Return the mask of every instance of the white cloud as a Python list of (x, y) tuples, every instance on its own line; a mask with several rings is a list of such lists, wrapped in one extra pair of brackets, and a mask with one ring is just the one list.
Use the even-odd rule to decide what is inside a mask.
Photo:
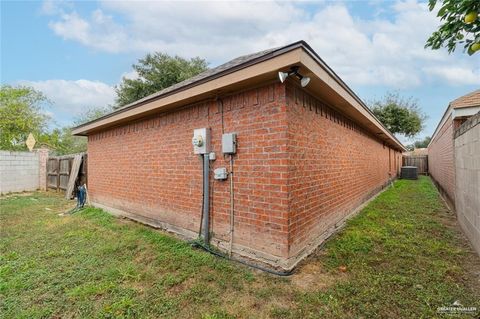
[(462, 66), (440, 66), (438, 67), (432, 67), (424, 68), (424, 71), (428, 74), (434, 76), (439, 77), (447, 81), (453, 85), (476, 85), (480, 84), (480, 69), (474, 70), (470, 68)]
[(48, 15), (51, 15), (59, 13), (58, 9), (54, 1), (52, 0), (45, 0), (42, 4), (41, 9), (41, 13)]
[(88, 21), (82, 18), (75, 12), (69, 13), (62, 13), (59, 21), (49, 23), (49, 27), (58, 35), (67, 40), (74, 40), (79, 42), (84, 45), (103, 51), (110, 52), (118, 52), (128, 45), (127, 36), (123, 28), (115, 23), (110, 15), (106, 15), (100, 10), (95, 10)]
[(46, 110), (54, 118), (65, 122), (60, 124), (70, 124), (71, 119), (92, 107), (106, 106), (113, 103), (116, 95), (113, 87), (102, 82), (85, 80), (70, 81), (64, 80), (47, 80), (45, 81), (20, 81), (19, 84), (28, 85), (44, 93), (45, 95), (53, 104), (50, 109)]
[(65, 12), (67, 10), (73, 10), (74, 6), (73, 2), (71, 2), (67, 0), (44, 0), (40, 9), (40, 13), (46, 15), (52, 15), (61, 14)]
[[(59, 15), (50, 24), (50, 28), (58, 35), (68, 40), (74, 40), (94, 49), (113, 53), (124, 52), (146, 53), (156, 50), (189, 57), (196, 56), (205, 57), (215, 65), (242, 54), (282, 45), (302, 39), (306, 40), (347, 83), (366, 85), (384, 85), (394, 88), (418, 87), (428, 81), (444, 80), (471, 83), (478, 78), (478, 63), (475, 71), (473, 64), (465, 61), (477, 59), (460, 54), (450, 56), (443, 50), (434, 51), (424, 49), (425, 41), (439, 23), (434, 13), (428, 11), (427, 4), (409, 0), (387, 3), (371, 21), (354, 16), (344, 4), (328, 2), (315, 6), (314, 12), (309, 12), (301, 4), (293, 2), (187, 2), (183, 1), (171, 2), (105, 1), (88, 16), (82, 17), (73, 10)], [(467, 76), (459, 76), (456, 72), (466, 69)], [(449, 67), (446, 72), (445, 65)]]
[(120, 76), (120, 81), (125, 78), (126, 79), (134, 80), (139, 78), (139, 74), (134, 70), (131, 71), (122, 73), (121, 78)]

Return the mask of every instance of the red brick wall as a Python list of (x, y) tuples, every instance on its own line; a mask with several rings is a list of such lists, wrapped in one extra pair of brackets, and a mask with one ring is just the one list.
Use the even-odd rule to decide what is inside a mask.
[[(187, 106), (181, 110), (166, 114), (162, 114), (90, 136), (88, 146), (89, 192), (94, 202), (174, 225), (198, 233), (201, 212), (202, 194), (202, 166), (201, 157), (193, 154), (191, 141), (194, 128), (211, 127), (212, 145), (218, 159), (212, 163), (212, 170), (217, 167), (228, 167), (228, 156), (224, 159), (221, 153), (222, 115), (220, 102), (207, 101)], [(286, 127), (285, 86), (272, 84), (223, 98), (223, 126), (225, 132), (236, 132), (238, 136), (238, 152), (235, 158), (235, 244), (248, 247), (272, 255), (286, 257), (288, 253), (287, 238), (288, 215)], [(229, 181), (212, 181), (211, 209), (212, 213), (212, 230), (215, 238), (229, 239)]]
[(290, 231), (289, 235), (290, 256), (293, 256), (303, 249), (306, 245), (345, 217), (375, 192), (388, 182), (390, 176), (396, 176), (399, 168), (401, 154), (393, 150), (351, 121), (301, 89), (289, 84), (287, 91), (287, 105), (289, 125), (288, 133), (289, 141), (288, 148), (290, 163), (289, 185), (290, 197)]
[(436, 182), (444, 194), (451, 203), (454, 204), (455, 195), (454, 191), (455, 187), (455, 177), (454, 154), (453, 127), (453, 122), (450, 115), (432, 141), (428, 149), (429, 172), (431, 176)]
[[(234, 164), (235, 200), (235, 230), (234, 249), (248, 248), (252, 251), (272, 260), (293, 257), (315, 238), (344, 217), (386, 183), (390, 174), (395, 177), (400, 165), (400, 155), (353, 123), (290, 84), (286, 86), (278, 83), (248, 90), (222, 99), (223, 103), (213, 100), (195, 104), (167, 114), (160, 114), (90, 136), (88, 146), (89, 192), (94, 202), (135, 214), (139, 219), (159, 221), (198, 233), (201, 213), (202, 189), (201, 158), (193, 153), (191, 140), (194, 128), (211, 127), (212, 146), (218, 157), (211, 168), (229, 167), (229, 158), (221, 155), (221, 142), (222, 126), (225, 132), (237, 132), (238, 146)], [(229, 240), (229, 181), (215, 181), (211, 180), (211, 209), (213, 240)]]

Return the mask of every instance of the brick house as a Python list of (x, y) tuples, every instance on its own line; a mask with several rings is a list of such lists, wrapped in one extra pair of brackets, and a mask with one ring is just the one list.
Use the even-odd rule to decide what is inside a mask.
[(450, 103), (436, 129), (428, 146), (428, 155), (429, 173), (445, 199), (452, 208), (455, 208), (455, 166), (454, 143), (454, 131), (469, 118), (480, 111), (480, 90), (476, 90), (454, 100)]
[[(202, 218), (208, 215), (207, 232), (211, 237), (210, 243), (239, 256), (246, 257), (282, 269), (291, 269), (336, 230), (344, 220), (397, 176), (401, 162), (401, 152), (406, 149), (374, 116), (366, 106), (305, 42), (301, 41), (286, 46), (240, 57), (122, 108), (101, 118), (74, 128), (74, 134), (88, 136), (89, 193), (94, 204), (111, 212), (191, 238), (198, 236)], [(195, 129), (209, 128), (208, 156), (193, 154), (192, 137)], [(222, 155), (224, 133), (236, 133), (236, 154)], [(209, 172), (205, 178), (205, 157), (210, 170), (226, 168), (226, 180), (216, 179)], [(286, 79), (279, 80), (279, 71), (290, 72)], [(201, 196), (206, 186), (209, 196)], [(302, 87), (307, 76), (311, 82)], [(208, 161), (212, 156), (214, 151), (216, 159)]]

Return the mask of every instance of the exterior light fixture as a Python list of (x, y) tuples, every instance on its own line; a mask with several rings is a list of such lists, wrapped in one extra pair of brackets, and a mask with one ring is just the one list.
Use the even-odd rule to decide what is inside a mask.
[(300, 81), (301, 86), (304, 87), (308, 85), (311, 79), (310, 78), (310, 77), (303, 76), (298, 72), (299, 68), (298, 66), (294, 66), (292, 67), (291, 67), (290, 71), (286, 72), (278, 72), (278, 75), (281, 83), (283, 83), (286, 79), (288, 76), (293, 75), (297, 77)]
[(309, 84), (310, 80), (310, 77), (302, 77), (300, 81), (301, 82), (301, 86), (304, 87), (305, 87)]

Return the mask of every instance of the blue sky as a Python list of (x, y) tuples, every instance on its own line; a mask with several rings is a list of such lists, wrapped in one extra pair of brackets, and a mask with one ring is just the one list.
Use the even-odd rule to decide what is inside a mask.
[(167, 2), (121, 1), (1, 1), (1, 83), (6, 84), (21, 84), (30, 85), (45, 93), (53, 103), (47, 110), (58, 125), (68, 125), (75, 116), (87, 108), (112, 103), (115, 96), (113, 87), (125, 76), (134, 77), (131, 66), (139, 57), (156, 50), (188, 57), (198, 56), (206, 58), (213, 67), (237, 56), (289, 43), (302, 39), (307, 41), (318, 53), (365, 102), (382, 96), (388, 91), (396, 91), (405, 96), (412, 96), (417, 99), (421, 108), (429, 117), (424, 131), (419, 137), (432, 134), (449, 101), (480, 87), (480, 55), (469, 57), (460, 50), (451, 56), (445, 50), (433, 51), (422, 48), (426, 38), (438, 25), (438, 19), (427, 8), (425, 2), (409, 1), (369, 1), (264, 2)]

